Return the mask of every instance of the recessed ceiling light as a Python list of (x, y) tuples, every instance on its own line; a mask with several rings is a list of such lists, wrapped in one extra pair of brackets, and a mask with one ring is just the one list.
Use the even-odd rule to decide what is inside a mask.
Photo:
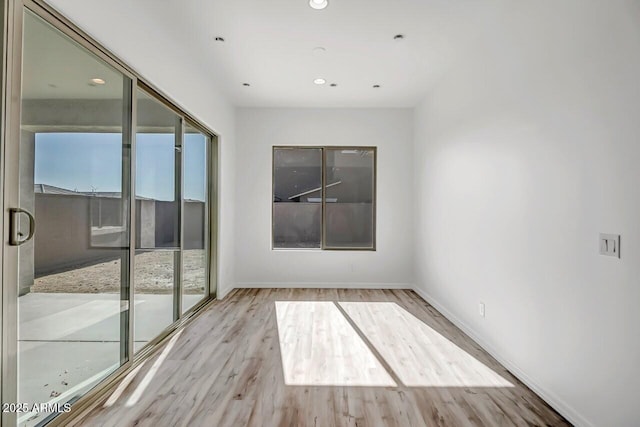
[(329, 85), (332, 87), (337, 87), (337, 84), (335, 83), (333, 83)]
[(398, 34), (393, 37), (394, 40), (403, 40), (405, 36), (402, 34)]
[(322, 78), (316, 78), (314, 81), (315, 84), (318, 85), (324, 85), (326, 82), (326, 80)]
[(328, 5), (328, 0), (310, 0), (309, 3), (310, 7), (311, 7), (314, 9), (320, 10), (326, 8)]
[(222, 37), (218, 37), (220, 36), (216, 37), (215, 36), (215, 41), (221, 42), (225, 42), (225, 39)]
[(243, 86), (248, 87), (251, 85), (248, 83), (243, 83)]
[(381, 86), (377, 84), (373, 85), (373, 88), (380, 88)]
[(107, 82), (104, 79), (100, 78), (94, 78), (90, 79), (90, 84), (95, 85), (103, 85)]

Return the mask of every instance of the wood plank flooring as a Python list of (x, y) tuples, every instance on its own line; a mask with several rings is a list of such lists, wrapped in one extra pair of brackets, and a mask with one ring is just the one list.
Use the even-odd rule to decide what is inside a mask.
[(332, 301), (276, 301), (276, 314), (285, 385), (366, 386), (393, 386), (397, 385), (383, 365)]
[[(562, 426), (571, 425), (477, 345), (411, 290), (290, 289), (240, 289), (212, 305), (129, 378), (80, 424), (84, 426), (322, 426)], [(362, 378), (392, 384), (397, 386), (357, 386)], [(310, 304), (317, 301), (331, 304)]]

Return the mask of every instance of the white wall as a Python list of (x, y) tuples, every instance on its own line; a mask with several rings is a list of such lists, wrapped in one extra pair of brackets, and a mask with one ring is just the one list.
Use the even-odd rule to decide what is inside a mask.
[(148, 2), (124, 0), (112, 0), (108, 2), (79, 0), (49, 0), (51, 5), (110, 50), (147, 80), (164, 92), (187, 111), (219, 134), (220, 156), (220, 169), (219, 196), (220, 204), (219, 227), (219, 298), (234, 288), (234, 231), (235, 159), (235, 109), (221, 94), (210, 72), (203, 63), (200, 52), (189, 52), (189, 44), (179, 43), (167, 28), (171, 24), (154, 15), (154, 10)]
[[(638, 426), (639, 413), (637, 388), (640, 381), (640, 171), (640, 4), (636, 1), (544, 0), (520, 2), (498, 1), (495, 15), (477, 34), (477, 42), (415, 111), (415, 160), (416, 216), (415, 263), (417, 290), (460, 325), (578, 426)], [(622, 235), (621, 260), (598, 255), (598, 233), (618, 233)], [(486, 303), (486, 319), (478, 316), (479, 301)]]
[[(116, 1), (50, 0), (59, 9), (222, 136), (221, 203), (221, 293), (239, 286), (410, 286), (415, 276), (416, 290), (467, 331), (578, 426), (629, 426), (637, 424), (637, 386), (640, 382), (640, 312), (636, 307), (640, 299), (640, 142), (640, 6), (636, 0), (549, 0), (525, 1), (487, 0), (487, 7), (496, 11), (472, 30), (477, 43), (439, 83), (412, 116), (409, 110), (240, 110), (235, 112), (220, 94), (210, 73), (174, 36), (146, 14), (142, 2)], [(271, 251), (270, 247), (271, 145), (378, 145), (378, 252)], [(622, 260), (597, 254), (599, 231), (622, 234)], [(486, 303), (486, 318), (477, 316), (479, 301)]]
[[(380, 288), (412, 286), (413, 271), (412, 262), (412, 165), (411, 156), (413, 136), (412, 110), (404, 109), (239, 109), (237, 113), (237, 144), (236, 275), (239, 287), (376, 287)], [(272, 154), (273, 145), (377, 145), (377, 251), (271, 250)]]

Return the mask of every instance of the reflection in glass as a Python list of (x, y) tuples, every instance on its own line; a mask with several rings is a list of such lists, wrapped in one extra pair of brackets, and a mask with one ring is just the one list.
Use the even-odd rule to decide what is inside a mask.
[[(63, 404), (80, 396), (128, 360), (128, 310), (120, 304), (128, 294), (130, 153), (127, 134), (123, 132), (128, 109), (127, 102), (131, 81), (43, 21), (26, 10), (24, 20), (24, 32), (19, 180), (20, 207), (34, 214), (37, 227), (34, 239), (19, 247), (18, 350), (18, 402)], [(35, 425), (48, 416), (48, 412), (18, 414), (19, 425)], [(102, 85), (91, 84), (92, 77), (104, 80)], [(27, 233), (27, 224), (20, 223), (21, 232)]]
[(274, 148), (273, 159), (273, 244), (274, 248), (319, 248), (321, 244), (322, 192), (322, 150), (317, 148)]
[(170, 325), (177, 317), (175, 310), (175, 294), (180, 276), (180, 219), (181, 193), (180, 168), (182, 145), (180, 117), (163, 104), (142, 90), (137, 89), (136, 169), (136, 256), (134, 282), (134, 336), (135, 351)]
[(208, 206), (207, 159), (209, 155), (209, 138), (188, 124), (185, 128), (184, 141), (184, 232), (182, 298), (182, 312), (186, 311), (208, 294), (207, 285), (208, 261), (206, 256), (208, 244)]
[(374, 159), (375, 153), (373, 149), (351, 149), (327, 148), (325, 169), (327, 186), (326, 191), (326, 217), (325, 246), (332, 248), (374, 248), (374, 230), (373, 226), (374, 214)]

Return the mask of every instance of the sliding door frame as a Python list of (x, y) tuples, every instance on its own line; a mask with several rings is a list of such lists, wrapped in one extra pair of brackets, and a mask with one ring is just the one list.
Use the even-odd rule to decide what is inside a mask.
[[(20, 141), (20, 99), (22, 48), (22, 22), (23, 12), (22, 7), (9, 0), (5, 0), (4, 11), (7, 15), (4, 17), (3, 88), (2, 146), (3, 204), (2, 284), (2, 366), (1, 385), (2, 402), (16, 402), (17, 392), (17, 324), (18, 252), (16, 248), (10, 248), (5, 238), (9, 236), (10, 223), (4, 207), (18, 206), (18, 176), (19, 172), (17, 159), (19, 144), (8, 144), (7, 141)], [(17, 414), (3, 412), (0, 419), (3, 426), (16, 424)], [(14, 286), (6, 286), (7, 282)]]
[(176, 122), (176, 128), (174, 148), (174, 183), (175, 181), (174, 189), (175, 199), (179, 201), (178, 220), (179, 246), (179, 250), (174, 253), (174, 276), (173, 321), (179, 320), (181, 315), (183, 278), (184, 256), (184, 205), (184, 138), (185, 122), (184, 117), (180, 116)]
[[(5, 100), (7, 99), (6, 92), (7, 46), (7, 17), (10, 16), (8, 9), (9, 3), (5, 0), (0, 0), (0, 101), (0, 183), (0, 191), (2, 191), (0, 198), (0, 211), (4, 212), (4, 162), (5, 154), (3, 141), (5, 140), (5, 113), (6, 109)], [(4, 336), (3, 327), (4, 303), (3, 286), (2, 288), (4, 266), (3, 262), (4, 242), (0, 247), (0, 365), (4, 358)], [(0, 368), (0, 403), (3, 402), (2, 396), (3, 396), (4, 373), (1, 365)], [(2, 230), (4, 234), (4, 221), (3, 219)], [(0, 426), (2, 423), (1, 414), (0, 416)]]
[[(1, 280), (0, 353), (1, 357), (0, 384), (0, 402), (17, 403), (18, 273), (18, 248), (8, 245), (9, 219), (5, 208), (19, 206), (19, 151), (20, 145), (23, 21), (26, 9), (123, 74), (130, 84), (129, 99), (125, 99), (127, 119), (123, 124), (123, 146), (130, 145), (129, 220), (129, 253), (128, 286), (121, 294), (120, 313), (128, 313), (128, 329), (120, 332), (122, 337), (127, 335), (122, 360), (126, 360), (122, 365), (73, 403), (70, 411), (51, 419), (50, 426), (72, 425), (75, 418), (94, 406), (115, 383), (158, 350), (164, 340), (195, 317), (199, 311), (213, 300), (217, 292), (218, 253), (217, 249), (218, 229), (218, 135), (174, 101), (111, 52), (42, 0), (0, 0), (0, 40), (2, 52), (2, 102), (0, 110), (0, 177), (3, 241), (0, 252)], [(186, 122), (207, 136), (208, 198), (209, 208), (207, 215), (209, 228), (206, 239), (208, 249), (207, 276), (209, 280), (204, 298), (185, 313), (181, 313), (181, 305), (176, 304), (177, 313), (171, 325), (134, 355), (134, 273), (136, 246), (136, 219), (135, 184), (136, 169), (137, 88), (143, 88), (177, 113), (181, 120), (179, 131), (182, 142)], [(15, 426), (17, 421), (16, 413), (1, 413), (0, 426)], [(181, 211), (181, 241), (183, 234), (183, 216)], [(180, 301), (182, 289), (180, 284), (178, 291)], [(180, 261), (180, 274), (182, 274), (182, 261)]]
[[(184, 208), (184, 152), (185, 144), (184, 131), (188, 126), (200, 132), (205, 138), (205, 164), (206, 176), (204, 228), (204, 241), (205, 253), (209, 255), (208, 259), (205, 266), (205, 276), (208, 282), (204, 297), (181, 315), (184, 315), (197, 309), (209, 299), (216, 298), (217, 292), (217, 273), (217, 228), (217, 214), (218, 210), (217, 189), (216, 183), (219, 182), (217, 165), (218, 153), (218, 137), (214, 134), (209, 133), (198, 123), (186, 118), (183, 121), (183, 144), (182, 169), (183, 173), (182, 204)], [(181, 236), (184, 236), (184, 220), (182, 224)], [(180, 311), (182, 311), (182, 300), (180, 300)]]

